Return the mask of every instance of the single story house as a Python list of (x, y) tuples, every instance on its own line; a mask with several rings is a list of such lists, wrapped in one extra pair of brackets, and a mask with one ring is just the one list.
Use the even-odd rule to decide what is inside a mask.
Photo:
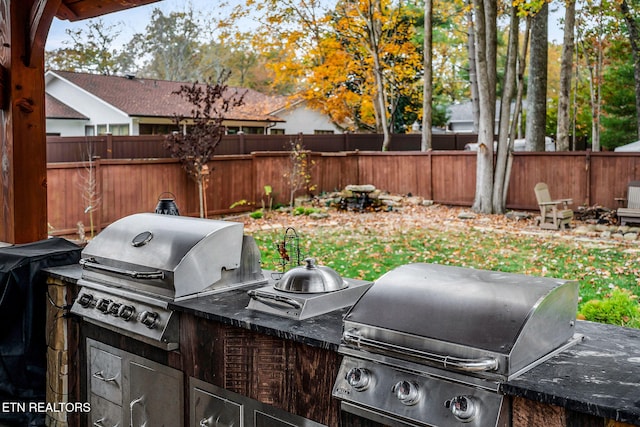
[[(182, 85), (192, 83), (140, 78), (131, 75), (117, 76), (61, 71), (49, 71), (45, 73), (46, 111), (46, 135), (65, 136), (90, 136), (110, 133), (114, 135), (142, 135), (165, 134), (175, 129), (173, 118), (176, 114), (188, 117), (193, 106), (176, 93)], [(229, 134), (242, 132), (246, 134), (298, 134), (339, 133), (339, 129), (323, 114), (307, 107), (304, 101), (290, 101), (288, 97), (266, 95), (252, 89), (228, 88), (236, 91), (245, 92), (243, 105), (231, 109), (223, 122)]]

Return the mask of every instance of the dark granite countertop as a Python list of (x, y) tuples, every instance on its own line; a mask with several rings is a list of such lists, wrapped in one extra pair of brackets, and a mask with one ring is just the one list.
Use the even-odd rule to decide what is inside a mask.
[[(640, 425), (640, 330), (619, 327), (583, 321), (577, 321), (576, 332), (584, 335), (583, 341), (506, 383), (501, 385), (501, 389), (505, 394), (559, 406), (575, 411), (628, 423)], [(341, 309), (323, 315), (300, 321), (246, 309), (250, 299), (246, 292), (252, 287), (245, 287), (173, 303), (169, 306), (177, 311), (224, 324), (247, 329), (316, 347), (337, 351), (340, 341), (342, 329), (342, 318), (348, 309)], [(75, 282), (80, 278), (79, 266), (46, 269), (51, 276)]]
[(582, 342), (501, 386), (501, 390), (506, 394), (555, 405), (576, 411), (631, 424), (640, 425), (640, 330), (583, 321), (577, 321), (576, 331), (585, 337)]

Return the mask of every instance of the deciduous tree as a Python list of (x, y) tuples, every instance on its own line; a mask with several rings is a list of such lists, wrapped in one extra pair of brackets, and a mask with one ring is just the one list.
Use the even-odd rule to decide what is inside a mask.
[(527, 151), (544, 151), (545, 147), (546, 126), (547, 90), (548, 38), (548, 5), (545, 1), (538, 12), (533, 16), (532, 21), (530, 44), (530, 57), (526, 103), (527, 107), (525, 136), (526, 140), (525, 146)]
[(565, 151), (569, 150), (570, 121), (570, 94), (572, 85), (573, 69), (574, 47), (575, 16), (576, 0), (567, 0), (565, 3), (565, 12), (563, 36), (563, 44), (561, 60), (560, 85), (560, 90), (558, 102), (558, 111), (556, 141), (556, 149), (559, 151)]
[(496, 100), (496, 63), (497, 41), (497, 0), (474, 0), (474, 18), (476, 58), (476, 67), (478, 79), (478, 89), (480, 112), (476, 177), (476, 190), (473, 208), (476, 212), (493, 213), (494, 167), (494, 148), (493, 144), (494, 130), (494, 119)]
[(122, 23), (108, 25), (101, 19), (89, 20), (86, 27), (73, 30), (67, 28), (66, 32), (71, 40), (62, 42), (67, 46), (46, 53), (46, 66), (51, 69), (67, 71), (96, 73), (107, 75), (114, 75), (120, 72), (128, 71), (132, 63), (132, 57), (126, 49), (116, 47), (115, 42), (122, 32)]
[(243, 104), (245, 93), (228, 87), (226, 83), (229, 77), (229, 71), (223, 71), (216, 80), (210, 79), (204, 84), (194, 83), (190, 85), (182, 85), (176, 93), (192, 106), (191, 114), (187, 116), (175, 114), (174, 119), (175, 125), (180, 128), (188, 127), (185, 133), (177, 132), (167, 135), (165, 139), (165, 145), (172, 157), (179, 159), (185, 170), (197, 182), (200, 206), (200, 217), (204, 217), (206, 213), (206, 201), (204, 197), (204, 185), (209, 173), (208, 163), (212, 160), (216, 149), (225, 132), (223, 122), (228, 111)]

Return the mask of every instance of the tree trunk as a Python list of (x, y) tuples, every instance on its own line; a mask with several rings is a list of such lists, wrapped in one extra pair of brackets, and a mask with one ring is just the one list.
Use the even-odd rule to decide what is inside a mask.
[(476, 179), (476, 191), (473, 210), (482, 213), (492, 213), (493, 169), (493, 148), (495, 101), (495, 79), (490, 81), (490, 76), (495, 76), (495, 55), (496, 45), (490, 41), (495, 39), (495, 33), (498, 29), (495, 14), (496, 0), (474, 0), (476, 52), (476, 67), (478, 75), (478, 90), (480, 106)]
[(204, 198), (203, 179), (203, 175), (200, 173), (198, 173), (197, 181), (198, 191), (199, 202), (200, 214), (200, 218), (204, 218), (205, 217), (204, 210)]
[(590, 75), (590, 80), (589, 85), (591, 102), (592, 124), (592, 151), (596, 152), (600, 151), (600, 128), (601, 98), (600, 94), (601, 88), (601, 62), (602, 52), (600, 47), (599, 49), (596, 61), (589, 67)]
[(421, 151), (426, 151), (432, 149), (432, 108), (433, 88), (432, 84), (433, 80), (432, 55), (432, 24), (433, 0), (425, 0), (424, 11), (424, 72), (423, 95), (423, 113), (422, 124), (421, 147)]
[(382, 151), (388, 151), (390, 140), (390, 134), (388, 124), (386, 94), (382, 66), (382, 62), (380, 58), (380, 45), (382, 28), (380, 20), (378, 16), (382, 11), (382, 5), (380, 0), (373, 0), (371, 4), (371, 9), (368, 18), (368, 32), (369, 42), (374, 64), (373, 72), (374, 76), (376, 91), (374, 102), (376, 102), (380, 121), (379, 126), (383, 133)]
[(511, 7), (507, 59), (505, 78), (500, 108), (499, 132), (498, 141), (498, 149), (495, 172), (493, 195), (493, 213), (503, 213), (506, 206), (506, 196), (509, 179), (508, 170), (508, 161), (511, 155), (513, 148), (513, 139), (509, 138), (511, 120), (511, 104), (515, 90), (516, 80), (516, 72), (518, 52), (519, 30), (519, 19), (516, 7)]
[(513, 114), (514, 119), (512, 123), (509, 135), (512, 141), (521, 137), (521, 124), (524, 84), (524, 72), (526, 65), (528, 51), (531, 22), (530, 17), (527, 17), (525, 21), (524, 39), (522, 45), (523, 47), (522, 54), (518, 56), (517, 71), (517, 91), (515, 105), (515, 110)]
[(525, 134), (526, 140), (525, 146), (527, 151), (544, 151), (545, 147), (547, 90), (548, 21), (548, 5), (546, 2), (537, 14), (533, 18), (532, 22), (530, 46), (531, 52), (530, 59), (528, 89), (527, 92), (527, 105), (526, 128)]
[(637, 127), (637, 135), (640, 139), (640, 42), (639, 44), (640, 36), (640, 30), (635, 19), (632, 15), (628, 5), (627, 0), (622, 0), (621, 6), (621, 10), (627, 26), (632, 52), (634, 64), (635, 96), (636, 109)]
[(471, 95), (471, 103), (473, 119), (473, 133), (478, 133), (480, 112), (479, 107), (478, 82), (477, 77), (476, 58), (475, 35), (474, 16), (472, 10), (467, 14), (468, 18), (468, 42), (467, 44), (468, 48), (469, 70), (469, 79)]
[(560, 89), (558, 105), (557, 130), (556, 137), (556, 149), (559, 151), (569, 151), (570, 117), (570, 92), (572, 83), (573, 65), (574, 39), (575, 15), (575, 0), (567, 0), (565, 7), (564, 33), (560, 75)]

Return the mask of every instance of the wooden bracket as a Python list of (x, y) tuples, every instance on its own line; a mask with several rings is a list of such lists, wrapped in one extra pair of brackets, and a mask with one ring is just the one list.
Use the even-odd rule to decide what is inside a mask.
[(29, 19), (29, 50), (27, 66), (32, 66), (44, 57), (44, 50), (47, 36), (52, 22), (62, 4), (62, 0), (36, 0), (31, 7)]

